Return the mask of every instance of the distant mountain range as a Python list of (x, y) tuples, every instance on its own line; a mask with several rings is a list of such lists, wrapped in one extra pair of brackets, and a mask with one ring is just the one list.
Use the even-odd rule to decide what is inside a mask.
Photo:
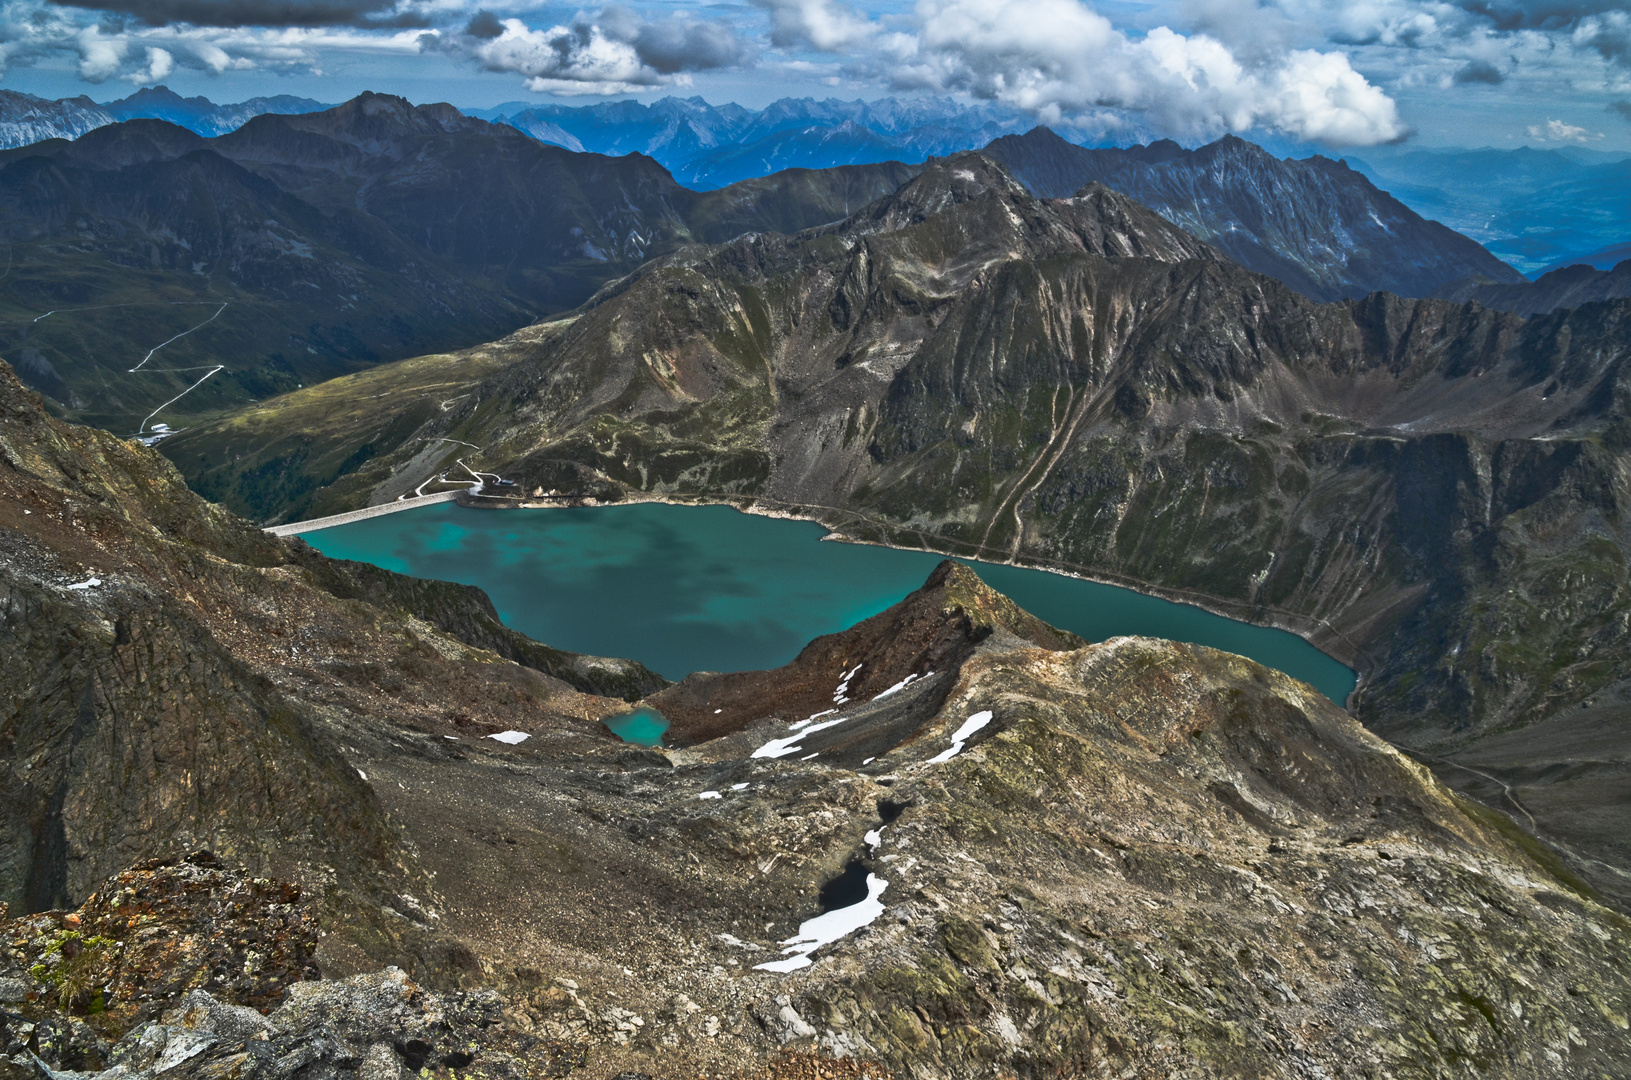
[[(996, 139), (1025, 132), (1035, 124), (1029, 114), (985, 103), (970, 107), (942, 99), (887, 98), (872, 102), (784, 98), (760, 110), (671, 97), (647, 105), (629, 100), (573, 107), (520, 101), (464, 110), (466, 115), (514, 127), (540, 141), (567, 149), (618, 156), (637, 151), (657, 161), (687, 188), (706, 190), (792, 168), (816, 169), (893, 161), (918, 164), (929, 158), (984, 147)], [(1570, 147), (1469, 150), (1374, 146), (1342, 160), (1405, 206), (1484, 245), (1491, 253), (1529, 276), (1581, 262), (1606, 270), (1630, 255), (1631, 221), (1631, 156)], [(0, 90), (0, 149), (49, 138), (74, 138), (91, 129), (125, 119), (164, 119), (209, 137), (230, 132), (255, 114), (317, 112), (330, 106), (295, 96), (262, 97), (232, 105), (215, 105), (203, 97), (183, 98), (161, 85), (102, 106), (84, 97), (52, 101)], [(1273, 143), (1277, 156), (1301, 157), (1307, 150)], [(1358, 244), (1337, 237), (1339, 251)]]
[[(645, 150), (676, 155), (707, 142), (714, 160), (768, 168), (773, 145), (797, 162), (818, 141), (830, 156), (882, 154), (871, 124), (898, 139), (978, 138), (1009, 121), (999, 113), (914, 102), (783, 102), (756, 113), (691, 100), (524, 111), (496, 124), (444, 105), (416, 106), (371, 93), (329, 110), (255, 115), (223, 136), (200, 136), (196, 129), (231, 124), (277, 98), (219, 107), (156, 89), (98, 110), (167, 111), (188, 126), (148, 118), (118, 122), (0, 153), (0, 240), (9, 241), (7, 291), (0, 304), (0, 342), (26, 381), (80, 417), (121, 431), (201, 377), (209, 379), (167, 423), (385, 361), (490, 340), (541, 317), (568, 311), (652, 258), (754, 232), (791, 232), (838, 221), (897, 189), (925, 166), (889, 161), (781, 171), (711, 190), (689, 190)], [(985, 151), (1039, 197), (1071, 196), (1097, 182), (1131, 197), (1248, 268), (1274, 276), (1315, 300), (1337, 300), (1381, 291), (1406, 296), (1463, 295), (1453, 289), (1524, 288), (1526, 279), (1467, 238), (1421, 217), (1344, 164), (1320, 157), (1285, 161), (1232, 136), (1193, 151), (1165, 141), (1127, 149), (1084, 149), (1042, 128), (994, 138)], [(1477, 297), (1490, 306), (1543, 311), (1568, 298), (1616, 294), (1612, 285)], [(34, 99), (31, 123), (72, 127), (95, 118)], [(543, 144), (516, 124), (550, 122), (581, 150)], [(147, 349), (184, 331), (137, 379), (126, 371)], [(232, 309), (192, 334), (203, 305), (224, 303)], [(234, 361), (217, 375), (201, 376), (223, 354)]]
[(330, 109), (332, 105), (289, 95), (258, 97), (234, 104), (218, 105), (201, 96), (184, 98), (164, 86), (142, 89), (128, 97), (101, 105), (84, 96), (53, 101), (14, 91), (0, 90), (0, 149), (14, 148), (53, 138), (73, 139), (99, 127), (131, 119), (162, 119), (211, 138), (237, 129), (250, 118), (267, 113), (300, 114)]
[(1448, 282), (1475, 275), (1500, 283), (1518, 284), (1525, 278), (1474, 242), (1437, 222), (1427, 221), (1344, 164), (1317, 156), (1299, 161), (1277, 159), (1259, 147), (1230, 135), (1192, 152), (1168, 140), (1126, 149), (1088, 149), (1068, 142), (1044, 127), (999, 139), (984, 150), (1039, 197), (1063, 198), (1096, 181), (1132, 197), (1251, 269), (1274, 276), (1315, 300), (1337, 300), (1385, 290), (1403, 296), (1424, 296)]
[(1603, 271), (1588, 264), (1576, 264), (1550, 271), (1535, 280), (1514, 284), (1497, 283), (1487, 278), (1475, 277), (1441, 287), (1433, 292), (1433, 296), (1459, 302), (1476, 301), (1488, 307), (1528, 316), (1599, 302), (1631, 297), (1631, 257)]
[(614, 154), (641, 153), (652, 157), (690, 187), (705, 188), (782, 169), (902, 160), (909, 163), (981, 146), (1040, 197), (1063, 198), (1096, 181), (1131, 196), (1252, 269), (1278, 277), (1311, 298), (1331, 300), (1381, 291), (1416, 297), (1463, 278), (1517, 285), (1525, 278), (1465, 236), (1419, 215), (1340, 162), (1314, 156), (1302, 161), (1282, 160), (1232, 135), (1193, 152), (1165, 140), (1142, 147), (1091, 149), (1072, 144), (1045, 127), (1032, 129), (1026, 115), (990, 107), (964, 109), (951, 102), (783, 100), (754, 113), (735, 105), (717, 108), (700, 99), (667, 98), (648, 106), (626, 101), (580, 107), (503, 105), (478, 114), (568, 149)]
[(1028, 129), (1035, 123), (1028, 113), (987, 104), (965, 106), (946, 99), (883, 99), (873, 102), (783, 98), (755, 112), (734, 104), (715, 107), (699, 97), (684, 99), (669, 97), (648, 105), (628, 100), (575, 107), (514, 102), (469, 114), (516, 127), (540, 140), (570, 149), (617, 155), (638, 151), (655, 159), (689, 188), (708, 189), (790, 168), (821, 168), (895, 160), (912, 163), (982, 146), (1001, 135)]
[(1582, 261), (1605, 271), (1631, 254), (1631, 154), (1618, 155), (1575, 149), (1415, 149), (1378, 147), (1345, 156), (1346, 162), (1424, 216), (1434, 218), (1484, 245), (1488, 250), (1527, 274), (1536, 275)]
[[(581, 106), (539, 105), (518, 101), (468, 113), (512, 125), (543, 141), (570, 149), (619, 154), (637, 151), (655, 158), (689, 188), (710, 188), (792, 167), (815, 168), (896, 160), (911, 163), (985, 146), (996, 138), (1025, 132), (1035, 125), (1031, 115), (990, 105), (968, 108), (943, 100), (885, 99), (875, 102), (785, 99), (758, 111), (673, 97), (647, 105), (627, 101)], [(1605, 270), (1630, 253), (1599, 252), (1626, 243), (1631, 235), (1631, 156), (1575, 148), (1475, 150), (1374, 147), (1343, 160), (1413, 211), (1482, 243), (1499, 258), (1529, 275), (1585, 261)], [(1285, 146), (1275, 152), (1300, 157), (1308, 151)]]

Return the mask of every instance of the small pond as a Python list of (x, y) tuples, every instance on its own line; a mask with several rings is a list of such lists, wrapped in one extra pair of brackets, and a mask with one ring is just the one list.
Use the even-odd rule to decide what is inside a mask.
[(641, 707), (628, 713), (608, 718), (604, 721), (605, 725), (624, 742), (647, 747), (661, 746), (663, 736), (669, 725), (669, 721), (654, 709)]
[[(724, 506), (700, 507), (648, 503), (613, 507), (492, 511), (441, 504), (307, 533), (302, 538), (326, 555), (368, 562), (404, 573), (477, 585), (488, 593), (506, 624), (558, 649), (637, 660), (676, 681), (690, 672), (765, 669), (787, 664), (812, 637), (841, 630), (888, 607), (922, 584), (943, 556), (867, 545), (819, 542), (828, 531), (816, 523), (752, 516)], [(1252, 625), (1126, 589), (1029, 569), (970, 561), (982, 579), (1040, 618), (1092, 641), (1125, 634), (1165, 637), (1240, 653), (1306, 681), (1337, 702), (1343, 702), (1356, 684), (1354, 672), (1292, 633)], [(661, 717), (632, 715), (630, 741), (661, 740)]]

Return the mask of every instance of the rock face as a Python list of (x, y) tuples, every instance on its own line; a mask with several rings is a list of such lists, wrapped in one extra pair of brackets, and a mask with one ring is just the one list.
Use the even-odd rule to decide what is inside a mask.
[[(789, 724), (862, 708), (856, 703), (891, 698), (889, 704), (872, 709), (899, 709), (900, 716), (869, 716), (868, 726), (882, 732), (905, 723), (909, 729), (938, 709), (955, 671), (989, 638), (1058, 650), (1085, 645), (1078, 637), (1042, 623), (987, 586), (968, 568), (947, 560), (931, 576), (924, 586), (891, 608), (843, 632), (814, 639), (791, 664), (770, 672), (698, 673), (647, 699), (671, 724), (664, 737), (683, 746), (716, 739), (767, 721)], [(876, 737), (844, 748), (843, 758), (850, 766), (886, 747)], [(832, 750), (839, 733), (811, 743), (810, 749)]]
[(29, 990), (13, 998), (66, 1014), (94, 1016), (103, 1033), (117, 1036), (157, 1016), (185, 994), (203, 988), (226, 1003), (265, 1010), (280, 1002), (294, 983), (319, 977), (315, 961), (319, 932), (315, 909), (302, 903), (299, 886), (263, 878), (253, 879), (225, 867), (212, 852), (195, 852), (183, 859), (152, 860), (120, 872), (104, 882), (73, 913), (49, 912), (20, 917), (0, 931), (10, 948), (5, 978), (21, 981)]
[(984, 148), (1040, 197), (1065, 197), (1092, 182), (1102, 183), (1145, 205), (1254, 270), (1275, 277), (1317, 301), (1357, 298), (1379, 290), (1410, 297), (1431, 295), (1436, 288), (1478, 273), (1500, 284), (1523, 283), (1524, 277), (1468, 238), (1435, 221), (1426, 220), (1341, 162), (1315, 157), (1300, 161), (1278, 160), (1259, 147), (1231, 135), (1191, 152), (1168, 140), (1126, 149), (1088, 149), (1070, 144), (1044, 127), (1022, 135), (1007, 135)]
[[(1541, 829), (1594, 859), (1631, 867), (1624, 829), (1601, 818), (1602, 792), (1628, 783), (1622, 751), (1585, 750), (1595, 731), (1614, 742), (1631, 636), (1621, 617), (1628, 593), (1625, 446), (1626, 300), (1524, 319), (1478, 306), (1384, 295), (1323, 306), (1235, 265), (1132, 201), (1100, 187), (1068, 200), (1035, 200), (988, 158), (949, 158), (844, 222), (790, 237), (756, 236), (658, 261), (606, 291), (574, 319), (484, 354), (495, 368), (459, 389), (466, 396), (387, 447), (355, 426), (324, 432), (316, 390), (166, 444), (185, 470), (230, 504), (267, 519), (280, 513), (241, 478), (302, 473), (279, 417), (300, 416), (303, 445), (330, 462), (369, 452), (368, 465), (315, 493), (330, 510), (397, 497), (445, 464), (417, 456), (430, 436), (484, 446), (482, 461), (532, 490), (612, 499), (627, 491), (746, 500), (810, 515), (853, 537), (1090, 573), (1298, 630), (1363, 673), (1356, 713), (1386, 736), (1431, 755), (1448, 780), (1499, 798), (1546, 804)], [(1471, 758), (1502, 731), (1500, 756)]]
[[(143, 864), (115, 876), (77, 912), (50, 912), (0, 924), (0, 938), (9, 946), (0, 976), (8, 990), (0, 1016), (0, 1075), (36, 1076), (36, 1064), (127, 1079), (167, 1076), (286, 1076), (291, 1074), (396, 1077), (429, 1066), (439, 1071), (466, 1066), (479, 1055), (484, 1075), (562, 1075), (585, 1057), (581, 1047), (520, 1035), (503, 1022), (506, 1001), (491, 990), (440, 995), (420, 988), (398, 968), (341, 981), (321, 981), (312, 959), (318, 945), (318, 922), (293, 885), (228, 870), (208, 851), (184, 859)], [(537, 1073), (512, 1066), (515, 1051), (524, 1052)]]

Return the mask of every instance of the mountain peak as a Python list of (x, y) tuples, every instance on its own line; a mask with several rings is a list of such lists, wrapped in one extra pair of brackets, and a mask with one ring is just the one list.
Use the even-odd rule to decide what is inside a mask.
[(1211, 159), (1227, 156), (1246, 157), (1256, 159), (1278, 160), (1261, 146), (1243, 139), (1229, 132), (1220, 138), (1193, 151), (1196, 156)]
[(439, 103), (415, 106), (406, 99), (395, 95), (365, 92), (348, 101), (323, 111), (299, 114), (263, 114), (238, 129), (242, 139), (260, 138), (273, 131), (294, 130), (323, 136), (352, 145), (370, 154), (385, 153), (396, 147), (402, 138), (489, 129), (498, 134), (520, 134), (513, 127), (468, 117), (449, 104)]
[(969, 151), (942, 158), (930, 158), (919, 175), (863, 213), (869, 227), (866, 231), (895, 231), (937, 215), (952, 207), (994, 192), (1011, 198), (1028, 199), (1033, 198), (1001, 164), (979, 152)]
[(98, 169), (114, 169), (142, 162), (173, 159), (205, 146), (204, 139), (186, 127), (162, 119), (136, 119), (93, 129), (68, 146), (64, 152), (74, 160)]
[(152, 118), (184, 123), (194, 121), (215, 110), (216, 106), (203, 96), (185, 98), (164, 86), (141, 88), (126, 98), (110, 102), (103, 108), (116, 120)]

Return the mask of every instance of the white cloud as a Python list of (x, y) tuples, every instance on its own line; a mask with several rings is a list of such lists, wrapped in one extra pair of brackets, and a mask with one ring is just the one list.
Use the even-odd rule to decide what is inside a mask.
[(836, 0), (752, 0), (754, 6), (767, 11), (771, 18), (771, 44), (777, 47), (806, 47), (825, 52), (834, 52), (859, 46), (875, 35), (879, 29), (877, 25)]
[(499, 34), (489, 37), (424, 35), (423, 48), (445, 51), (470, 58), (488, 71), (517, 73), (526, 77), (529, 90), (561, 94), (627, 94), (674, 81), (643, 62), (633, 43), (613, 38), (602, 27), (592, 24), (558, 25), (544, 29), (532, 29), (517, 18), (501, 20)]
[(174, 69), (174, 57), (167, 49), (149, 46), (145, 50), (147, 61), (145, 67), (121, 76), (122, 79), (137, 85), (150, 85), (162, 82)]
[(634, 93), (656, 87), (689, 85), (689, 71), (733, 66), (748, 57), (747, 47), (729, 25), (679, 16), (649, 22), (628, 9), (611, 4), (593, 18), (581, 14), (573, 23), (536, 30), (517, 18), (498, 19), (487, 11), (477, 12), (462, 33), (426, 33), (420, 37), (421, 48), (467, 58), (489, 71), (517, 73), (526, 77), (528, 90), (562, 95), (613, 95)]
[(1341, 146), (1365, 146), (1397, 140), (1407, 132), (1395, 104), (1386, 94), (1352, 69), (1345, 55), (1301, 50), (1290, 53), (1284, 64), (1273, 75), (1274, 108), (1265, 113), (1274, 127), (1303, 138)]
[(85, 29), (77, 35), (80, 57), (78, 69), (81, 78), (88, 82), (100, 84), (119, 72), (129, 46), (123, 37), (103, 35), (99, 28), (93, 26)]
[(1577, 47), (1594, 50), (1610, 61), (1631, 67), (1631, 14), (1623, 10), (1611, 10), (1582, 19), (1574, 31), (1573, 40)]
[(1586, 128), (1574, 125), (1555, 119), (1549, 119), (1545, 125), (1530, 125), (1527, 129), (1527, 133), (1530, 138), (1540, 141), (1561, 142), (1580, 144), (1603, 139), (1604, 135), (1599, 132), (1590, 132)]
[(1301, 138), (1346, 145), (1366, 145), (1398, 139), (1408, 132), (1392, 99), (1357, 73), (1342, 53), (1293, 50), (1265, 62), (1246, 64), (1220, 40), (1204, 34), (1185, 35), (1161, 25), (1134, 39), (1078, 0), (920, 0), (915, 34), (875, 34), (870, 52), (870, 67), (899, 88), (959, 92), (1029, 110), (1046, 124), (1105, 109), (1131, 111), (1172, 134), (1195, 137), (1267, 127)]
[(159, 82), (184, 68), (214, 74), (242, 70), (319, 73), (321, 57), (337, 52), (415, 56), (419, 51), (419, 31), (380, 32), (343, 27), (306, 28), (300, 27), (197, 27), (184, 24), (154, 26), (126, 23), (123, 29), (108, 29), (88, 11), (16, 0), (0, 4), (0, 75), (53, 58), (73, 60), (83, 81), (98, 84), (117, 78), (140, 84)]

